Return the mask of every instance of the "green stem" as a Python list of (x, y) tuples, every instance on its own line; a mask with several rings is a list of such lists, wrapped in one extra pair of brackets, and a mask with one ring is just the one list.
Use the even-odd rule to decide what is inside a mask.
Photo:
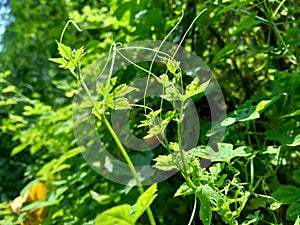
[[(96, 108), (95, 112), (95, 116), (100, 120), (103, 121), (109, 132), (112, 136), (116, 144), (120, 150), (131, 171), (137, 184), (138, 190), (140, 193), (141, 194), (145, 193), (143, 187), (133, 163), (132, 162), (123, 145), (121, 142), (105, 116), (100, 114), (100, 113)], [(149, 220), (151, 225), (156, 225), (155, 220), (151, 209), (150, 206), (147, 208), (147, 212)]]
[(251, 158), (250, 163), (250, 185), (249, 189), (251, 193), (255, 191), (253, 189), (254, 181), (254, 169), (253, 158)]
[[(108, 130), (112, 136), (116, 144), (120, 150), (132, 173), (137, 184), (138, 190), (141, 194), (145, 193), (143, 187), (133, 163), (132, 162), (123, 145), (118, 137), (114, 131), (111, 125), (105, 116), (106, 115), (101, 114), (98, 109), (95, 109), (94, 113), (97, 118), (101, 121), (103, 121)], [(79, 79), (82, 86), (84, 90), (87, 94), (90, 100), (93, 102), (94, 100), (87, 86), (82, 77), (82, 73), (79, 73)], [(151, 209), (150, 206), (146, 209), (148, 216), (151, 225), (156, 225), (154, 217)]]
[(177, 130), (179, 149), (181, 159), (182, 167), (183, 165), (182, 174), (183, 175), (189, 187), (193, 188), (194, 190), (195, 186), (194, 183), (193, 183), (188, 174), (186, 168), (186, 164), (182, 145), (181, 134), (181, 127), (183, 118), (183, 114), (184, 102), (181, 102), (179, 117), (177, 123)]

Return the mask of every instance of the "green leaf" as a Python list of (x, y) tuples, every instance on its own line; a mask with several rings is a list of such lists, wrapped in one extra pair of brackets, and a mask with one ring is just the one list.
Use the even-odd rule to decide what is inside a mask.
[[(105, 100), (104, 105), (116, 110), (118, 110), (131, 109), (130, 104), (127, 98), (121, 96), (124, 96), (129, 93), (135, 90), (137, 90), (137, 88), (128, 86), (126, 84), (122, 84), (116, 87), (112, 93), (110, 93), (117, 81), (117, 77), (114, 77), (107, 81), (106, 81), (105, 85), (102, 84), (98, 82), (96, 85), (96, 87), (98, 94)], [(97, 102), (96, 107), (100, 108), (103, 103), (101, 103)]]
[(170, 155), (160, 155), (154, 159), (152, 160), (156, 161), (155, 165), (153, 166), (161, 170), (165, 171), (174, 170), (172, 169), (177, 169), (177, 166), (175, 162), (174, 155), (172, 154), (168, 154)]
[[(221, 126), (228, 126), (233, 124), (238, 121), (244, 122), (245, 121), (253, 120), (259, 118), (260, 116), (259, 112), (253, 107), (249, 107), (251, 108), (244, 108), (240, 110), (235, 111), (235, 113), (238, 115), (234, 118), (235, 117), (229, 117), (224, 120), (221, 122)], [(262, 107), (262, 106), (263, 105), (259, 106)]]
[(219, 63), (225, 59), (229, 57), (229, 55), (233, 55), (232, 54), (236, 49), (236, 45), (231, 44), (227, 44), (225, 47), (218, 51), (216, 56), (214, 56), (214, 58), (211, 64), (212, 65), (217, 65), (215, 64)]
[(131, 109), (130, 104), (127, 98), (121, 97), (122, 98), (117, 98), (113, 100), (113, 104), (112, 108), (115, 110), (119, 110), (130, 109), (130, 107)]
[(294, 224), (295, 225), (300, 225), (300, 216), (298, 215), (296, 220)]
[[(203, 196), (207, 196), (210, 200), (215, 202), (214, 206), (215, 205), (216, 206), (213, 210), (215, 211), (216, 209), (220, 215), (225, 223), (232, 225), (236, 225), (237, 223), (229, 206), (227, 202), (225, 202), (221, 195), (215, 191), (212, 187), (207, 184), (206, 184), (198, 191), (197, 192), (197, 197), (198, 197), (200, 201), (202, 200), (199, 198), (203, 198)], [(205, 218), (209, 219), (209, 217), (210, 215), (208, 210), (203, 216)], [(206, 211), (207, 210), (206, 208), (208, 207), (205, 207)]]
[(286, 212), (286, 219), (289, 220), (295, 221), (299, 219), (298, 218), (300, 214), (300, 203), (298, 202), (299, 203), (294, 203), (289, 206)]
[(0, 106), (14, 105), (14, 104), (18, 103), (16, 100), (12, 99), (7, 99), (3, 101), (0, 101)]
[(260, 113), (264, 111), (270, 104), (275, 102), (276, 101), (280, 98), (280, 95), (278, 95), (269, 100), (263, 100), (258, 103), (256, 107), (255, 111)]
[(263, 154), (279, 154), (281, 147), (282, 146), (268, 146), (266, 151), (263, 152)]
[(257, 112), (263, 111), (266, 107), (267, 109), (267, 106), (273, 101), (269, 100), (263, 100), (257, 104), (256, 109)]
[(28, 211), (29, 213), (41, 208), (50, 206), (54, 205), (58, 203), (57, 201), (35, 201), (27, 205), (22, 208), (23, 211)]
[(199, 78), (197, 77), (195, 77), (193, 81), (192, 80), (191, 84), (187, 85), (186, 92), (186, 99), (183, 100), (186, 100), (188, 98), (204, 92), (208, 86), (210, 82), (210, 80), (207, 81), (200, 85), (199, 84)]
[(162, 111), (162, 109), (157, 109), (159, 110), (152, 111), (147, 115), (145, 116), (148, 118), (154, 120), (157, 116), (158, 118), (158, 116)]
[(256, 16), (257, 12), (252, 12), (249, 16), (242, 20), (235, 26), (236, 28), (232, 33), (232, 35), (235, 35), (242, 31), (247, 30), (251, 28), (255, 25), (259, 23), (256, 19)]
[(248, 214), (246, 218), (248, 219), (241, 224), (243, 225), (253, 225), (253, 224), (257, 225), (259, 221), (260, 221), (263, 216), (259, 216), (260, 210), (256, 211), (252, 214)]
[[(169, 123), (173, 117), (174, 116), (174, 112), (169, 111), (169, 112), (165, 114), (165, 118), (162, 120), (159, 118), (150, 118), (148, 122), (144, 121), (140, 126), (143, 126), (147, 124), (148, 123), (150, 123), (150, 127), (151, 127), (148, 132), (148, 135), (144, 136), (144, 140), (145, 139), (153, 137), (156, 137), (162, 135), (164, 135), (165, 130), (167, 127)], [(155, 113), (154, 111), (153, 113)], [(148, 117), (147, 115), (146, 117)]]
[(96, 85), (96, 89), (98, 94), (102, 96), (106, 95), (105, 94), (105, 90), (106, 92), (105, 88), (105, 84), (104, 86), (101, 82), (97, 82)]
[(293, 146), (291, 147), (298, 146), (300, 145), (300, 134), (299, 134), (297, 135), (296, 135), (292, 143), (287, 145), (288, 146)]
[(51, 193), (47, 201), (35, 201), (29, 204), (22, 208), (23, 211), (27, 211), (29, 213), (34, 211), (40, 208), (47, 207), (58, 204), (63, 198), (62, 194), (67, 190), (68, 190), (68, 187), (63, 187), (59, 188), (54, 192)]
[(47, 163), (38, 171), (37, 176), (41, 178), (39, 179), (45, 181), (47, 180), (52, 176), (61, 171), (70, 167), (70, 165), (64, 163), (66, 160), (75, 156), (80, 153), (80, 152), (79, 148), (75, 148), (66, 152), (57, 159), (54, 159)]
[(135, 213), (133, 214), (134, 218), (134, 222), (136, 222), (141, 215), (145, 212), (148, 207), (150, 207), (150, 206), (156, 197), (158, 195), (154, 193), (158, 192), (157, 191), (157, 184), (155, 183), (146, 190), (138, 199), (135, 205)]
[(134, 225), (135, 223), (138, 219), (151, 204), (155, 198), (156, 196), (155, 194), (157, 190), (157, 184), (154, 184), (146, 190), (138, 199), (135, 205), (131, 206), (127, 204), (125, 204), (118, 206), (113, 207), (105, 211), (96, 217), (95, 221), (95, 225), (117, 225), (115, 224), (122, 225)]
[(94, 106), (94, 102), (93, 102), (89, 99), (84, 99), (84, 101), (80, 104), (79, 108), (88, 108)]
[(108, 92), (110, 92), (116, 84), (117, 80), (118, 77), (115, 77), (111, 78), (112, 79), (106, 81), (105, 86), (106, 87), (108, 87)]
[(244, 122), (242, 121), (247, 121), (256, 119), (260, 117), (260, 114), (256, 111), (252, 111), (254, 112), (248, 112), (250, 113), (239, 115), (236, 119), (238, 120), (236, 121), (240, 121)]
[(73, 60), (76, 65), (79, 63), (84, 55), (84, 47), (82, 46), (81, 48), (77, 49), (73, 55), (74, 55), (74, 59)]
[(168, 75), (164, 74), (159, 77), (155, 77), (157, 81), (163, 85), (163, 87), (167, 88), (168, 87), (172, 85), (173, 84), (169, 79)]
[(233, 151), (233, 146), (232, 144), (224, 143), (219, 143), (217, 144), (218, 148), (218, 150), (216, 153), (211, 147), (207, 146), (198, 146), (195, 148), (190, 150), (189, 153), (195, 156), (202, 158), (209, 159), (213, 162), (219, 162), (217, 161), (223, 162), (221, 161), (229, 162), (232, 158), (237, 157), (244, 157), (249, 155), (251, 153), (246, 153), (247, 146), (243, 146), (239, 147), (234, 150)]
[(179, 144), (176, 142), (169, 142), (169, 148), (174, 151), (177, 152), (179, 151)]
[(212, 159), (213, 155), (214, 157), (216, 153), (210, 146), (198, 146), (188, 151), (188, 153), (192, 155), (193, 156), (194, 156), (207, 159)]
[(117, 81), (117, 77), (115, 77), (111, 78), (112, 79), (106, 81), (104, 85), (102, 83), (98, 82), (97, 81), (96, 87), (98, 94), (102, 96), (108, 95), (115, 85)]
[(230, 117), (226, 118), (226, 119), (222, 121), (220, 125), (223, 126), (228, 126), (234, 124), (237, 120), (235, 119), (237, 118)]
[[(280, 131), (274, 130), (267, 130), (265, 133), (267, 141), (268, 140), (274, 140), (279, 142), (284, 146), (288, 144), (289, 143), (293, 144), (293, 138), (288, 135), (289, 134), (278, 132)], [(297, 139), (295, 143), (296, 145), (297, 141)]]
[(90, 194), (93, 199), (95, 200), (100, 204), (107, 204), (111, 202), (113, 202), (111, 201), (115, 198), (112, 198), (112, 195), (104, 194), (100, 194), (91, 190), (90, 189)]
[[(223, 204), (223, 200), (220, 194), (217, 193), (212, 187), (207, 184), (205, 184), (201, 189), (200, 187), (199, 194), (201, 191), (201, 195), (204, 195), (209, 196), (210, 199), (216, 202), (219, 207), (221, 207)], [(198, 195), (198, 192), (197, 193)]]
[(232, 158), (237, 157), (244, 157), (249, 155), (251, 153), (246, 153), (245, 150), (250, 147), (244, 146), (239, 147), (234, 150), (232, 144), (224, 143), (218, 143), (217, 146), (218, 146), (218, 150), (211, 160), (214, 162), (217, 161), (224, 161), (229, 162)]
[(72, 49), (68, 46), (67, 46), (62, 43), (58, 43), (60, 42), (56, 41), (58, 45), (59, 54), (63, 57), (62, 58), (69, 60), (73, 59), (72, 58)]
[(16, 86), (10, 85), (8, 86), (3, 89), (2, 88), (2, 93), (4, 93), (15, 92), (16, 90)]
[(183, 101), (187, 98), (182, 94), (181, 94), (179, 90), (175, 87), (171, 86), (166, 88), (166, 92), (163, 96), (162, 94), (161, 97), (168, 101), (175, 101), (180, 100), (178, 101)]
[(284, 118), (298, 116), (300, 115), (300, 109), (297, 109), (297, 110), (293, 112), (280, 117), (278, 118)]
[(50, 58), (49, 60), (56, 63), (61, 64), (59, 66), (60, 68), (64, 68), (67, 69), (68, 61), (63, 58)]
[(151, 126), (151, 127), (147, 133), (148, 133), (147, 135), (142, 138), (145, 139), (146, 139), (154, 137), (158, 137), (163, 134), (164, 134), (164, 132), (167, 126), (162, 124), (158, 124), (158, 125)]
[(29, 189), (37, 183), (40, 181), (37, 179), (34, 180), (30, 182), (21, 190), (20, 195), (20, 196), (24, 197), (27, 191), (29, 191)]
[(13, 156), (19, 153), (25, 149), (26, 147), (30, 145), (30, 143), (28, 142), (24, 142), (26, 143), (23, 143), (13, 148), (11, 152), (11, 156)]
[(178, 70), (180, 70), (180, 62), (176, 61), (172, 59), (168, 59), (167, 64), (167, 69), (174, 75), (178, 73)]
[(272, 197), (276, 199), (276, 200), (282, 204), (290, 204), (295, 203), (300, 200), (300, 188), (298, 188), (292, 185), (286, 185), (281, 187), (271, 194)]
[(137, 128), (150, 126), (149, 120), (143, 120), (141, 121), (140, 122), (140, 123), (137, 127)]
[(248, 0), (246, 1), (232, 1), (234, 2), (226, 6), (220, 10), (218, 11), (217, 15), (220, 15), (229, 11), (237, 7), (241, 8), (239, 7), (246, 5), (253, 0)]
[(194, 190), (190, 187), (188, 185), (185, 181), (183, 184), (182, 183), (180, 187), (179, 187), (174, 195), (174, 197), (182, 196), (186, 196), (194, 193)]
[(293, 178), (296, 182), (300, 183), (300, 169), (296, 169), (298, 170), (294, 170), (293, 173)]
[(200, 219), (203, 223), (205, 225), (209, 225), (211, 224), (212, 216), (212, 210), (210, 204), (210, 199), (208, 195), (206, 194), (201, 191), (197, 193), (197, 196), (200, 201), (200, 211), (199, 213)]
[(122, 84), (118, 86), (114, 89), (113, 93), (115, 97), (122, 97), (129, 93), (133, 91), (138, 90), (138, 89), (134, 87), (128, 86), (126, 84)]
[(95, 225), (104, 225), (102, 224), (109, 225), (117, 225), (115, 224), (122, 225), (134, 225), (134, 221), (132, 216), (130, 214), (131, 206), (127, 204), (123, 204), (123, 205), (113, 207), (105, 211), (95, 218)]

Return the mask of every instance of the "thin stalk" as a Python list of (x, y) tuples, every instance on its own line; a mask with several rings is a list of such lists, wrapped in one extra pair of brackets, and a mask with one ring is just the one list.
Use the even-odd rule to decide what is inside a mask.
[(255, 191), (251, 189), (253, 189), (254, 179), (254, 169), (253, 158), (251, 158), (250, 163), (250, 187), (249, 188), (251, 193)]
[(281, 2), (280, 0), (280, 3), (274, 12), (273, 12), (272, 16), (273, 20), (276, 16), (280, 8), (282, 7), (286, 0), (282, 0)]
[(192, 214), (190, 219), (188, 225), (191, 225), (194, 218), (196, 209), (197, 201), (196, 195), (195, 194), (194, 204)]
[[(122, 143), (121, 142), (105, 116), (100, 114), (101, 113), (97, 110), (95, 110), (95, 114), (98, 119), (102, 121), (103, 121), (109, 132), (113, 138), (116, 144), (120, 150), (132, 173), (137, 184), (138, 190), (140, 193), (141, 194), (145, 193), (143, 187), (133, 163), (132, 162), (129, 156)], [(148, 217), (151, 225), (156, 225), (155, 220), (151, 209), (150, 206), (149, 206), (146, 211), (147, 211)]]
[(200, 16), (201, 15), (206, 11), (207, 11), (207, 8), (206, 8), (202, 10), (194, 19), (191, 23), (187, 30), (186, 31), (179, 44), (178, 45), (178, 46), (173, 54), (173, 58), (174, 58), (182, 44), (189, 31), (192, 27), (196, 21)]
[(177, 122), (177, 130), (178, 140), (180, 156), (183, 170), (182, 169), (182, 174), (184, 177), (189, 187), (190, 186), (192, 188), (196, 187), (190, 178), (187, 172), (186, 168), (186, 164), (182, 146), (181, 133), (181, 128), (183, 116), (183, 102), (181, 102), (180, 112), (179, 114), (179, 118)]
[[(161, 48), (168, 38), (179, 25), (181, 22), (183, 18), (184, 13), (182, 10), (182, 14), (181, 17), (174, 27), (171, 30), (165, 37), (161, 43), (156, 51), (154, 56), (151, 62), (150, 67), (148, 71), (149, 72), (147, 77), (147, 81), (144, 93), (144, 104), (146, 104), (146, 97), (149, 84), (151, 72), (152, 68), (159, 51), (160, 51)], [(161, 105), (162, 103), (163, 99), (162, 101), (161, 99)], [(146, 111), (145, 112), (146, 114)]]
[(62, 40), (65, 32), (70, 23), (72, 23), (75, 28), (79, 31), (81, 32), (82, 31), (76, 23), (72, 20), (68, 20), (68, 21), (65, 26), (61, 34), (60, 41), (61, 44), (62, 42)]

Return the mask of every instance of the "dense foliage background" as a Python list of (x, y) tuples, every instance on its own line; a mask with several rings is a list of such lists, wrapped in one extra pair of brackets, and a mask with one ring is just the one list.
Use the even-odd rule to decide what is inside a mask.
[[(82, 62), (82, 68), (91, 67), (97, 58), (108, 52), (113, 42), (127, 43), (138, 40), (162, 40), (176, 24), (184, 10), (184, 18), (178, 27), (167, 40), (178, 44), (192, 21), (201, 10), (208, 9), (195, 23), (183, 43), (186, 49), (194, 52), (203, 59), (213, 72), (220, 84), (226, 101), (228, 117), (222, 125), (227, 127), (224, 143), (230, 143), (235, 147), (246, 146), (252, 149), (247, 157), (236, 157), (228, 162), (221, 162), (223, 185), (213, 181), (203, 181), (220, 190), (227, 186), (241, 191), (248, 190), (250, 194), (235, 219), (240, 224), (294, 224), (300, 214), (300, 88), (299, 61), (300, 31), (299, 27), (300, 7), (298, 0), (281, 1), (253, 0), (202, 1), (190, 0), (145, 1), (117, 0), (81, 0), (75, 1), (11, 0), (0, 2), (3, 12), (1, 20), (6, 22), (6, 29), (2, 36), (0, 56), (0, 184), (0, 224), (15, 224), (19, 216), (7, 208), (7, 203), (18, 196), (25, 185), (37, 179), (45, 184), (48, 190), (46, 204), (46, 215), (43, 224), (92, 224), (95, 217), (105, 210), (125, 203), (134, 204), (139, 195), (138, 191), (134, 188), (128, 192), (127, 187), (106, 180), (91, 169), (79, 153), (73, 133), (72, 114), (72, 99), (79, 84), (68, 71), (60, 69), (48, 59), (58, 57), (57, 45), (62, 29), (70, 18), (84, 31), (80, 32), (69, 25), (62, 41), (76, 50), (82, 46), (87, 50)], [(188, 224), (193, 208), (194, 196), (172, 197), (185, 180), (179, 173), (167, 180), (158, 184), (158, 195), (151, 206), (157, 224)], [(201, 132), (198, 144), (206, 144), (210, 123), (209, 109), (204, 100), (195, 99), (195, 103), (201, 115)], [(213, 224), (224, 224), (224, 218), (214, 211), (212, 218)], [(139, 224), (148, 224), (146, 214), (139, 219)], [(197, 212), (193, 224), (201, 224)], [(203, 170), (201, 176), (211, 176), (208, 170)]]

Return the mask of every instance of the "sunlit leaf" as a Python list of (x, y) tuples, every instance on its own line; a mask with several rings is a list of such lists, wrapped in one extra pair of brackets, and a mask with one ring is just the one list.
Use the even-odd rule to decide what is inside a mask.
[(64, 163), (66, 160), (75, 156), (80, 153), (80, 152), (79, 148), (75, 148), (66, 152), (57, 159), (54, 159), (47, 163), (43, 165), (43, 167), (38, 171), (37, 176), (39, 176), (41, 180), (46, 181), (60, 171), (61, 171), (70, 167), (70, 165)]
[(295, 110), (295, 111), (280, 117), (280, 118), (284, 118), (298, 116), (300, 115), (300, 109), (299, 109)]
[(299, 146), (300, 144), (300, 134), (299, 134), (295, 136), (293, 142), (287, 145), (290, 146), (294, 146), (292, 147), (297, 146)]
[(294, 224), (295, 225), (300, 225), (300, 216), (298, 215), (296, 220)]
[(160, 155), (154, 159), (152, 159), (156, 162), (154, 166), (155, 167), (161, 170), (165, 171), (174, 170), (172, 169), (177, 169), (177, 164), (176, 166), (174, 155), (170, 154), (168, 155)]
[(168, 101), (184, 101), (186, 98), (183, 94), (182, 95), (176, 87), (169, 86), (171, 87), (167, 87), (164, 95), (162, 95), (160, 96)]
[(155, 77), (157, 81), (163, 85), (164, 88), (165, 86), (165, 88), (170, 86), (171, 84), (172, 86), (172, 83), (169, 79), (168, 75), (164, 74), (158, 77)]
[(82, 47), (76, 50), (74, 54), (74, 59), (73, 59), (75, 64), (79, 63), (84, 55), (84, 48), (82, 45)]
[(56, 63), (60, 64), (59, 67), (62, 68), (67, 68), (68, 62), (68, 61), (63, 58), (50, 58), (49, 60)]
[(264, 111), (268, 106), (276, 101), (280, 98), (280, 95), (278, 95), (274, 97), (270, 100), (263, 100), (258, 103), (256, 107), (256, 110), (254, 111), (260, 112), (260, 113)]
[(122, 84), (118, 86), (114, 89), (113, 94), (116, 97), (122, 97), (129, 93), (134, 92), (132, 91), (138, 90), (138, 89), (134, 87), (128, 86), (126, 84)]
[(58, 46), (59, 54), (64, 58), (68, 60), (71, 60), (72, 58), (72, 49), (68, 46), (64, 45), (64, 44), (57, 41), (56, 41)]
[(104, 194), (100, 194), (92, 190), (90, 190), (90, 194), (92, 198), (98, 202), (100, 204), (106, 204), (110, 203), (113, 199), (111, 196), (112, 195)]
[(221, 122), (221, 126), (228, 126), (233, 124), (237, 121), (236, 118), (231, 117), (227, 117), (226, 119)]
[(11, 154), (11, 156), (13, 156), (19, 153), (25, 149), (26, 147), (30, 145), (30, 143), (26, 142), (24, 143), (23, 143), (19, 145), (18, 145), (12, 149)]
[(188, 98), (204, 92), (208, 86), (210, 82), (210, 80), (209, 80), (205, 82), (200, 85), (199, 84), (199, 78), (197, 77), (195, 77), (193, 81), (192, 80), (191, 84), (187, 85), (186, 92), (186, 98)]
[(122, 98), (117, 98), (113, 100), (113, 104), (112, 108), (116, 110), (121, 110), (128, 109), (132, 108), (130, 106), (130, 104), (127, 98), (121, 97)]

